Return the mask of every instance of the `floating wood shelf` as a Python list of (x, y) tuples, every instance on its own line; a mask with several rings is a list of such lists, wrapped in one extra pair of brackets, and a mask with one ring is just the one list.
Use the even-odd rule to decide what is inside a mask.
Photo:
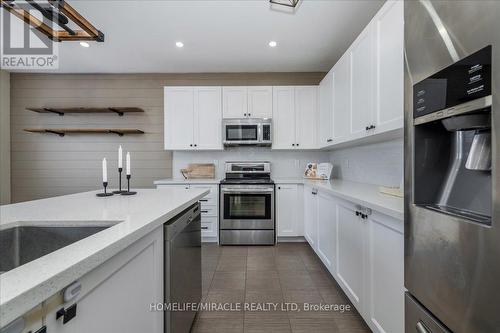
[(50, 128), (52, 129), (44, 128), (29, 128), (23, 130), (25, 131), (35, 133), (47, 133), (56, 134), (62, 137), (66, 134), (116, 134), (120, 136), (127, 134), (144, 134), (143, 130), (135, 129), (122, 129), (116, 128), (104, 129), (85, 129), (63, 128)]
[(140, 108), (134, 107), (112, 107), (100, 108), (78, 107), (72, 108), (26, 108), (28, 110), (40, 113), (54, 113), (62, 116), (67, 113), (115, 113), (122, 117), (126, 113), (135, 113), (144, 112), (144, 110)]

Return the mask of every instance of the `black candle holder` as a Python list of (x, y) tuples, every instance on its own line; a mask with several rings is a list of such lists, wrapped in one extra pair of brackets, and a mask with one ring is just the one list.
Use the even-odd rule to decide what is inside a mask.
[(123, 195), (134, 195), (138, 192), (130, 191), (130, 181), (131, 175), (126, 175), (127, 181), (127, 191), (124, 191), (120, 194)]
[(108, 193), (107, 190), (108, 182), (103, 182), (104, 192), (102, 193), (97, 193), (96, 196), (101, 197), (106, 197), (111, 196), (114, 194), (112, 193)]
[(115, 191), (112, 192), (115, 194), (120, 194), (124, 192), (126, 192), (122, 190), (122, 181), (121, 183), (122, 178), (122, 174), (123, 168), (118, 168), (119, 176), (119, 190)]

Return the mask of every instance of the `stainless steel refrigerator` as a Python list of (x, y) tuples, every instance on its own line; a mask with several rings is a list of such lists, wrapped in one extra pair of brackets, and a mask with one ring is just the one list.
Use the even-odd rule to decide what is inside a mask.
[(405, 286), (408, 291), (405, 297), (405, 333), (447, 332), (464, 333), (481, 333), (500, 332), (500, 177), (497, 171), (500, 166), (500, 98), (500, 1), (449, 1), (405, 0)]

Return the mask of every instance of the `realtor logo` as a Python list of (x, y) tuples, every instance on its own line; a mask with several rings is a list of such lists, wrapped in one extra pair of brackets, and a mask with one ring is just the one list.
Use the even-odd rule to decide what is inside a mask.
[[(10, 70), (41, 69), (53, 70), (58, 68), (58, 43), (53, 41), (48, 37), (6, 9), (2, 7), (0, 18), (1, 35), (0, 38), (0, 68)], [(18, 14), (27, 13), (31, 14), (39, 20), (40, 25), (53, 26), (53, 22), (44, 16), (25, 1), (9, 1), (12, 10), (16, 11)]]

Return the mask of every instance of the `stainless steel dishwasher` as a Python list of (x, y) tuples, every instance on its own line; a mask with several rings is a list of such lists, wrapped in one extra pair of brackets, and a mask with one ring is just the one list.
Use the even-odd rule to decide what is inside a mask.
[(197, 311), (191, 311), (185, 307), (200, 303), (202, 292), (201, 259), (201, 213), (200, 204), (197, 203), (164, 224), (164, 278), (165, 282), (164, 289), (165, 303), (171, 304), (171, 310), (165, 312), (165, 333), (189, 333)]

